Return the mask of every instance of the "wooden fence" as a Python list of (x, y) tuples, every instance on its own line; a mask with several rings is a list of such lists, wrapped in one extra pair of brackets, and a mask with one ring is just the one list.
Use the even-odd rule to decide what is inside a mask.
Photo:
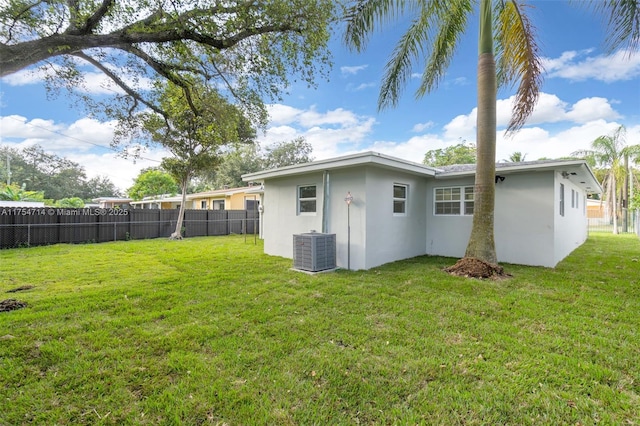
[[(0, 248), (8, 248), (54, 244), (59, 243), (80, 243), (168, 237), (174, 232), (179, 211), (175, 209), (171, 210), (133, 209), (128, 210), (118, 209), (87, 208), (83, 209), (51, 208), (26, 208), (0, 207)], [(251, 210), (185, 210), (182, 235), (186, 237), (238, 234), (258, 234), (258, 212)]]

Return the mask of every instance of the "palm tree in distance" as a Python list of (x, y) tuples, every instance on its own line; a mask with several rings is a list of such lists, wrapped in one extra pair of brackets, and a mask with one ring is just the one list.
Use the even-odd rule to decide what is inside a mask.
[(527, 153), (523, 154), (522, 152), (516, 151), (511, 154), (507, 160), (503, 160), (503, 161), (508, 162), (524, 162), (526, 159)]
[(626, 145), (626, 127), (620, 126), (611, 134), (598, 137), (591, 144), (591, 149), (573, 152), (572, 156), (583, 157), (605, 171), (605, 175), (602, 184), (609, 214), (613, 222), (613, 234), (618, 234), (618, 187), (625, 179), (628, 172), (628, 157), (640, 156), (640, 145)]
[[(359, 52), (365, 49), (370, 35), (381, 26), (406, 13), (411, 19), (408, 29), (400, 39), (386, 65), (378, 101), (379, 110), (397, 105), (402, 90), (411, 77), (413, 64), (421, 61), (425, 63), (421, 81), (415, 96), (420, 97), (436, 89), (453, 57), (476, 6), (479, 5), (479, 26), (477, 96), (477, 161), (474, 191), (474, 212), (472, 229), (464, 258), (475, 258), (492, 265), (497, 263), (494, 238), (494, 225), (497, 87), (518, 85), (511, 118), (506, 134), (512, 134), (522, 127), (534, 109), (542, 82), (542, 68), (533, 28), (525, 12), (526, 8), (523, 2), (512, 0), (428, 0), (419, 2), (398, 0), (356, 0), (347, 12), (346, 45)], [(628, 41), (632, 51), (637, 48), (640, 37), (640, 0), (612, 0), (605, 2), (588, 2), (597, 12), (610, 13), (609, 26), (614, 37), (608, 39), (611, 52), (624, 41)], [(494, 270), (499, 272), (497, 265)]]

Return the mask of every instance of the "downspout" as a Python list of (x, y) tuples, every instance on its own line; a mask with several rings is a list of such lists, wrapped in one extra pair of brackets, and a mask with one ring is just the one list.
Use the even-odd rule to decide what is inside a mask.
[(322, 233), (328, 233), (329, 209), (329, 204), (330, 178), (329, 171), (325, 170), (323, 173), (323, 191), (322, 206), (323, 204), (322, 211)]

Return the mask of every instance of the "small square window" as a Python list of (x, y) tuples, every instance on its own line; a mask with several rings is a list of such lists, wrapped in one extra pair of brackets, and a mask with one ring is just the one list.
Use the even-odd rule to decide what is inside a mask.
[(309, 185), (305, 186), (298, 186), (298, 214), (302, 214), (315, 213), (317, 208), (317, 198), (316, 200), (317, 193), (315, 185)]
[(406, 215), (407, 192), (408, 186), (400, 184), (393, 184), (393, 215)]

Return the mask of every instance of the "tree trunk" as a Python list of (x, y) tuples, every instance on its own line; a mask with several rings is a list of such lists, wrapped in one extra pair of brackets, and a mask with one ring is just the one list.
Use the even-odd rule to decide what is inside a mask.
[(622, 229), (624, 233), (628, 232), (629, 228), (628, 212), (629, 210), (629, 178), (630, 174), (629, 163), (629, 157), (628, 153), (625, 153), (624, 158), (624, 182), (622, 190), (621, 202), (622, 224)]
[(618, 222), (617, 217), (618, 213), (617, 204), (617, 189), (615, 173), (612, 171), (611, 179), (611, 183), (612, 187), (611, 191), (612, 197), (611, 201), (612, 205), (613, 227), (613, 234), (618, 234), (618, 228), (617, 224)]
[(495, 178), (496, 136), (496, 127), (497, 79), (492, 37), (491, 20), (491, 0), (482, 0), (481, 5), (480, 39), (479, 48), (477, 87), (478, 92), (477, 119), (477, 158), (474, 193), (474, 211), (472, 229), (466, 252), (464, 257), (473, 257), (492, 264), (497, 263), (494, 236)]
[(187, 190), (189, 178), (184, 178), (181, 185), (182, 189), (181, 203), (180, 205), (175, 231), (170, 235), (170, 239), (178, 240), (183, 238), (182, 234), (182, 230), (185, 208)]

